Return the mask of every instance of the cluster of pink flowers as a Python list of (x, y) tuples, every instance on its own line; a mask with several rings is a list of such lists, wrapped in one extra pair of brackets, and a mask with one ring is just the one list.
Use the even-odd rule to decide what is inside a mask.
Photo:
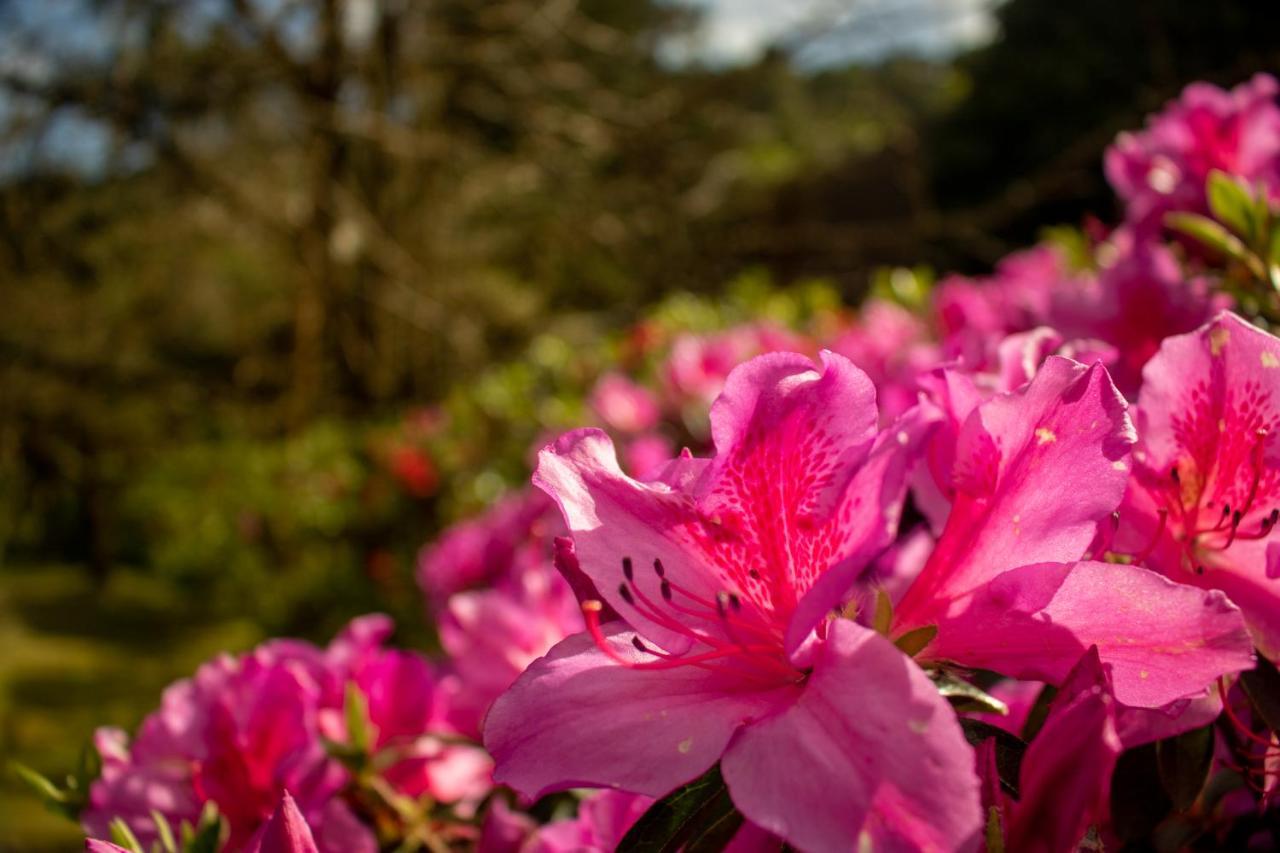
[[(734, 850), (1033, 850), (1118, 849), (1125, 839), (1112, 808), (1112, 775), (1125, 752), (1210, 726), (1213, 768), (1237, 774), (1237, 791), (1196, 813), (1211, 834), (1214, 820), (1269, 808), (1279, 772), (1280, 746), (1238, 688), (1240, 674), (1280, 654), (1280, 340), (1234, 313), (1205, 260), (1166, 239), (1161, 216), (1170, 211), (1207, 212), (1203, 183), (1215, 168), (1259, 184), (1280, 202), (1280, 111), (1275, 80), (1261, 76), (1230, 92), (1199, 84), (1107, 153), (1106, 172), (1126, 207), (1125, 221), (1092, 246), (1093, 262), (1077, 266), (1048, 244), (1006, 258), (987, 279), (944, 278), (921, 313), (878, 298), (817, 336), (755, 323), (708, 336), (678, 335), (649, 379), (605, 371), (588, 400), (602, 427), (569, 431), (539, 452), (531, 489), (508, 497), (423, 550), (418, 577), (444, 653), (437, 660), (385, 647), (391, 624), (377, 615), (356, 620), (325, 649), (285, 639), (212, 662), (170, 689), (131, 742), (116, 729), (97, 735), (104, 766), (82, 822), (99, 839), (117, 817), (146, 845), (158, 837), (157, 817), (194, 823), (210, 801), (226, 821), (232, 851), (376, 850), (413, 831), (417, 842), (501, 851), (613, 850), (655, 801), (717, 771), (737, 817), (722, 841)], [(958, 711), (953, 696), (977, 696), (1008, 713)], [(1010, 771), (995, 727), (1026, 748)], [(577, 813), (537, 805), (573, 801)], [(600, 788), (574, 801), (559, 792)]]

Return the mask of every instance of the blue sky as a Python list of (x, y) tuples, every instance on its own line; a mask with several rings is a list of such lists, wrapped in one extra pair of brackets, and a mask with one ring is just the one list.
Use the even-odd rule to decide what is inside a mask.
[(995, 33), (992, 12), (997, 0), (674, 0), (704, 10), (702, 26), (691, 43), (673, 46), (678, 58), (726, 65), (754, 60), (772, 41), (804, 35), (798, 57), (809, 65), (829, 65), (851, 60), (874, 59), (901, 52), (938, 56), (983, 43)]

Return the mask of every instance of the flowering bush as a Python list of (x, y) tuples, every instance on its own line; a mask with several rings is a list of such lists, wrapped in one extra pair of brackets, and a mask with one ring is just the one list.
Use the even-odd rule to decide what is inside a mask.
[[(1275, 80), (1260, 76), (1229, 93), (1198, 83), (1137, 134), (1123, 134), (1106, 156), (1107, 174), (1125, 207), (1124, 223), (1086, 241), (1083, 256), (1048, 242), (1005, 259), (986, 280), (947, 276), (934, 288), (880, 287), (856, 313), (815, 298), (804, 309), (716, 328), (674, 324), (661, 312), (632, 330), (554, 418), (595, 422), (540, 442), (530, 487), (493, 500), (422, 550), (417, 576), (441, 649), (433, 658), (387, 647), (389, 619), (357, 619), (325, 648), (283, 639), (211, 663), (169, 689), (134, 737), (106, 728), (96, 738), (102, 769), (49, 796), (83, 822), (93, 850), (708, 850), (1018, 850), (1242, 848), (1271, 840), (1280, 732), (1280, 342), (1269, 329), (1280, 313), (1280, 111)], [(388, 469), (407, 492), (422, 497), (458, 477), (449, 453), (470, 427), (466, 402), (432, 415), (431, 451), (399, 442), (385, 451)]]

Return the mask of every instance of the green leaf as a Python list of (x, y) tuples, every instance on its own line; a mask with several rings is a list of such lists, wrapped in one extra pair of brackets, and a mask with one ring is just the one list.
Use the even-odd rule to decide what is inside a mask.
[(1186, 811), (1194, 804), (1206, 782), (1212, 762), (1214, 746), (1214, 732), (1212, 724), (1157, 742), (1157, 763), (1162, 785), (1175, 806), (1181, 811)]
[(170, 824), (166, 816), (154, 809), (151, 812), (152, 819), (155, 824), (160, 845), (164, 853), (179, 853), (175, 838)]
[(1180, 212), (1166, 214), (1165, 223), (1173, 230), (1195, 239), (1225, 256), (1250, 265), (1251, 256), (1247, 248), (1241, 240), (1229, 232), (1221, 225), (1212, 219), (1196, 214)]
[(1046, 683), (1039, 693), (1025, 720), (1021, 733), (1022, 739), (1029, 743), (1033, 740), (1045, 723), (1052, 703), (1057, 694), (1057, 688)]
[(141, 844), (128, 825), (121, 818), (115, 818), (110, 822), (109, 827), (112, 841), (117, 845), (135, 853), (144, 853)]
[(368, 755), (376, 738), (376, 733), (370, 719), (367, 700), (363, 693), (354, 681), (349, 681), (346, 685), (344, 712), (349, 745), (359, 755)]
[(206, 804), (197, 827), (193, 830), (185, 826), (183, 834), (184, 838), (183, 853), (218, 853), (227, 834), (225, 824), (218, 812), (215, 804), (211, 801)]
[(940, 670), (929, 673), (940, 694), (950, 700), (954, 708), (959, 712), (976, 711), (1007, 715), (1009, 710), (1005, 703), (974, 685), (945, 670)]
[(960, 723), (966, 739), (972, 746), (977, 747), (989, 738), (995, 738), (996, 760), (996, 767), (1001, 785), (1009, 794), (1015, 797), (1019, 795), (1019, 781), (1021, 764), (1028, 746), (1026, 742), (1003, 729), (985, 722), (967, 718), (961, 718)]
[(627, 833), (619, 844), (617, 853), (665, 853), (721, 850), (744, 821), (730, 798), (717, 764), (703, 776), (685, 785), (653, 804)]
[(988, 809), (985, 831), (986, 853), (1005, 853), (1005, 843), (1002, 816), (999, 807), (992, 805)]
[(892, 601), (887, 592), (882, 588), (877, 588), (875, 602), (875, 609), (872, 624), (873, 630), (882, 635), (887, 636), (891, 628), (893, 609)]
[(11, 762), (11, 770), (21, 780), (40, 798), (46, 808), (77, 821), (82, 805), (79, 798), (74, 797), (32, 768), (17, 762)]
[(1212, 170), (1208, 176), (1206, 190), (1210, 209), (1217, 220), (1251, 244), (1257, 241), (1258, 235), (1254, 212), (1254, 200), (1248, 188), (1242, 185), (1229, 175), (1219, 170)]
[(1280, 671), (1262, 655), (1258, 655), (1255, 669), (1240, 673), (1240, 681), (1245, 693), (1262, 719), (1273, 732), (1280, 732)]
[(1161, 784), (1155, 744), (1147, 744), (1127, 751), (1119, 757), (1113, 774), (1111, 788), (1111, 809), (1114, 832), (1124, 841), (1145, 842), (1158, 825), (1167, 817), (1173, 805)]
[(929, 625), (911, 630), (897, 638), (894, 642), (899, 649), (909, 656), (914, 656), (923, 650), (934, 638), (938, 631), (937, 626)]

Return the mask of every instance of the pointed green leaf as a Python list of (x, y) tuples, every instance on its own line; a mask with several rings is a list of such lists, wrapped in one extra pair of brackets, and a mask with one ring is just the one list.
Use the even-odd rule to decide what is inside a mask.
[(1016, 736), (998, 727), (982, 721), (961, 717), (960, 721), (966, 740), (976, 748), (989, 738), (995, 738), (996, 767), (1001, 786), (1011, 795), (1017, 798), (1021, 763), (1027, 749), (1027, 743)]
[(1244, 691), (1261, 718), (1273, 732), (1280, 732), (1280, 671), (1262, 655), (1258, 655), (1255, 669), (1240, 673), (1240, 681)]
[(988, 807), (985, 835), (986, 849), (987, 853), (1005, 853), (1005, 845), (1003, 825), (1000, 809), (995, 805)]
[(349, 681), (346, 686), (344, 710), (348, 741), (353, 750), (360, 755), (368, 755), (377, 736), (370, 718), (367, 700), (363, 693), (354, 681)]
[(134, 853), (144, 853), (144, 849), (130, 827), (121, 818), (114, 818), (109, 825), (112, 842)]
[(1217, 220), (1249, 243), (1255, 243), (1258, 237), (1254, 213), (1254, 200), (1248, 188), (1242, 185), (1229, 175), (1219, 170), (1212, 170), (1208, 177), (1206, 188), (1210, 209)]
[(930, 677), (934, 682), (940, 694), (948, 699), (956, 710), (960, 712), (976, 711), (1007, 715), (1009, 710), (1005, 703), (974, 685), (945, 670), (930, 672)]
[(59, 807), (66, 804), (66, 794), (51, 781), (35, 770), (23, 764), (16, 762), (11, 762), (11, 768), (13, 772), (50, 806)]
[(176, 841), (170, 824), (166, 816), (154, 809), (150, 811), (152, 819), (155, 824), (161, 848), (165, 853), (179, 853)]
[(225, 822), (219, 814), (216, 805), (211, 801), (206, 803), (199, 822), (193, 830), (184, 826), (184, 838), (183, 853), (218, 853), (228, 834)]
[(894, 642), (899, 649), (909, 656), (914, 656), (927, 647), (937, 634), (937, 626), (929, 625), (911, 630), (897, 638)]
[(1250, 253), (1242, 241), (1217, 222), (1201, 215), (1182, 212), (1175, 212), (1166, 215), (1165, 222), (1171, 229), (1194, 239), (1214, 250), (1226, 257), (1248, 264), (1250, 259)]
[(1157, 742), (1157, 763), (1162, 785), (1176, 807), (1182, 811), (1188, 810), (1195, 802), (1204, 786), (1210, 770), (1214, 748), (1214, 730), (1212, 724)]
[(875, 607), (872, 625), (873, 629), (881, 635), (888, 636), (891, 627), (893, 612), (893, 603), (887, 592), (882, 588), (876, 588)]
[(1021, 731), (1021, 738), (1029, 743), (1033, 740), (1043, 726), (1047, 718), (1051, 703), (1058, 693), (1057, 688), (1046, 683), (1039, 693), (1027, 716)]
[(665, 853), (721, 850), (741, 825), (743, 817), (733, 804), (717, 764), (703, 776), (685, 785), (653, 804), (627, 833), (617, 847), (618, 853)]

